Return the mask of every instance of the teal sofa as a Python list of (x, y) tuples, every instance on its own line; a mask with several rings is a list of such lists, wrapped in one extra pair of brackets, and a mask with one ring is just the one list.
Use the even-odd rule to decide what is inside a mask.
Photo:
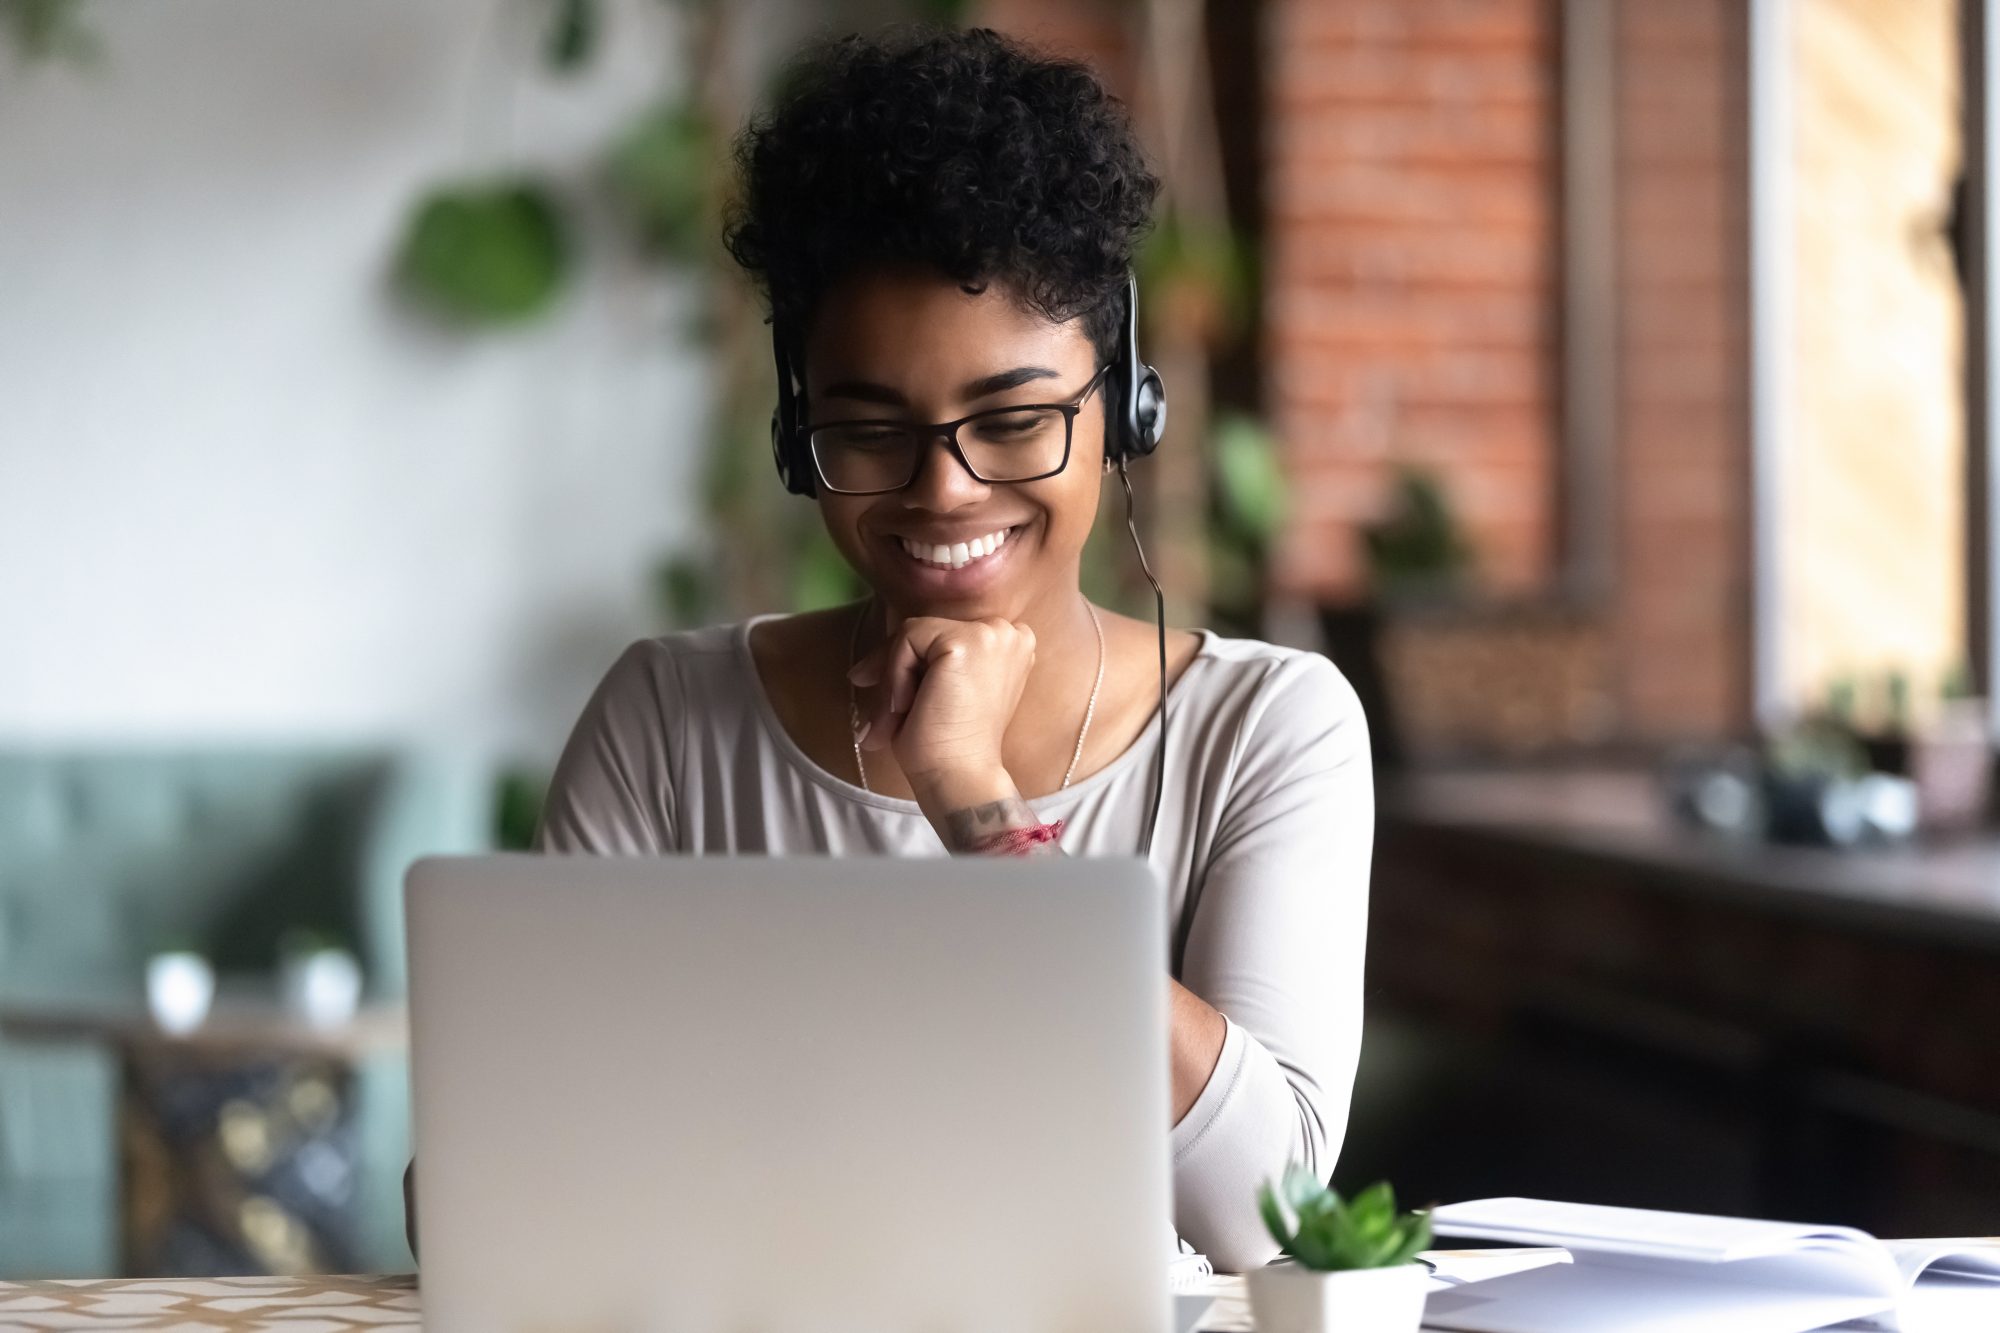
[[(0, 996), (12, 1001), (138, 998), (147, 957), (168, 942), (193, 942), (211, 957), (224, 980), (272, 973), (280, 936), (298, 926), (333, 931), (356, 944), (372, 998), (400, 999), (406, 987), (400, 888), (407, 865), (421, 854), (482, 849), (491, 830), (491, 781), (477, 764), (403, 751), (342, 749), (0, 750)], [(111, 1054), (93, 1043), (0, 1042), (0, 1278), (114, 1274), (118, 1263), (117, 1071)], [(362, 1175), (357, 1194), (361, 1264), (378, 1272), (409, 1266), (401, 1223), (400, 1174), (409, 1149), (407, 1063), (400, 1053), (364, 1064), (356, 1090)]]

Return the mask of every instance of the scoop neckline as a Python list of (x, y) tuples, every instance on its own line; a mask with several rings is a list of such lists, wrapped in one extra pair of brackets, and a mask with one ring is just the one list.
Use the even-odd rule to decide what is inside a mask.
[[(789, 734), (778, 716), (762, 680), (750, 642), (751, 631), (761, 623), (784, 618), (784, 613), (772, 612), (752, 616), (738, 623), (734, 637), (735, 650), (748, 680), (760, 723), (786, 759), (811, 781), (845, 800), (903, 814), (922, 816), (918, 802), (870, 791), (833, 773), (816, 763)], [(1025, 799), (1032, 808), (1072, 801), (1115, 779), (1123, 770), (1136, 764), (1150, 749), (1147, 742), (1157, 731), (1150, 718), (1148, 724), (1127, 748), (1100, 769), (1058, 791)], [(1196, 652), (1167, 690), (1167, 703), (1172, 706), (1196, 666), (1213, 656), (1213, 648), (1221, 636), (1204, 626), (1193, 631), (1200, 639)]]

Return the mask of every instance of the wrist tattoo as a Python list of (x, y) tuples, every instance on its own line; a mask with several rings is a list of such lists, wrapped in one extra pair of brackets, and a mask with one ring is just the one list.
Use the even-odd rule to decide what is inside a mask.
[[(1012, 830), (1032, 828), (1040, 824), (1040, 820), (1022, 797), (1014, 796), (948, 813), (946, 822), (950, 838), (950, 849), (955, 852), (976, 849), (996, 835)], [(1033, 849), (1035, 854), (1062, 854), (1060, 847), (1051, 840)]]

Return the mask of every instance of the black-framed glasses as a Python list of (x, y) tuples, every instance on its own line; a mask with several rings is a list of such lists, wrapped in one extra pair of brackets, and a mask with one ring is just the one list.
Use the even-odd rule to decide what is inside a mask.
[(929, 440), (942, 436), (953, 456), (975, 479), (988, 484), (1011, 484), (1038, 480), (1059, 474), (1067, 466), (1077, 414), (1108, 372), (1108, 365), (1097, 372), (1076, 397), (1065, 403), (1016, 405), (985, 410), (954, 421), (924, 425), (889, 419), (835, 421), (808, 428), (809, 447), (821, 485), (830, 492), (853, 495), (881, 494), (901, 490), (916, 479)]

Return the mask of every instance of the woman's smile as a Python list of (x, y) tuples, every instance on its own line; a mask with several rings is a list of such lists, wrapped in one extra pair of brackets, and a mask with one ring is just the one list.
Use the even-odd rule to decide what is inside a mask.
[(1023, 524), (949, 533), (890, 534), (883, 539), (890, 552), (886, 570), (916, 594), (961, 596), (986, 591), (1013, 565), (1018, 540), (1029, 525)]

